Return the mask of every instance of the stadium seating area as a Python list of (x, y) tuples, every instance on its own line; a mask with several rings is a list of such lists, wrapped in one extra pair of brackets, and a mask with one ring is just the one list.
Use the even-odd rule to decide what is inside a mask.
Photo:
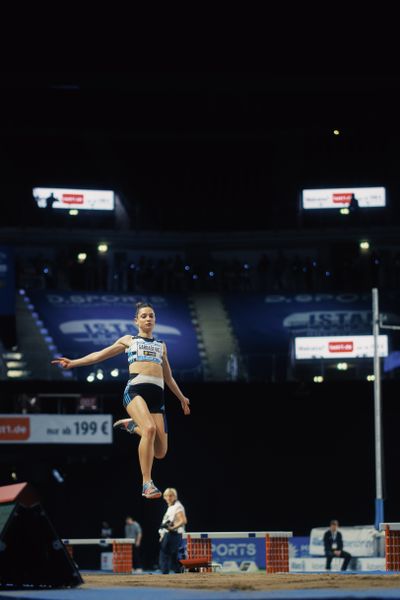
[[(108, 345), (126, 333), (137, 333), (133, 322), (135, 302), (144, 299), (154, 304), (157, 316), (156, 335), (167, 343), (171, 363), (177, 376), (186, 380), (202, 381), (207, 378), (207, 362), (211, 359), (203, 341), (204, 320), (196, 312), (196, 293), (130, 294), (56, 290), (20, 289), (17, 295), (16, 327), (18, 335), (16, 350), (25, 354), (25, 360), (29, 360), (29, 354), (37, 359), (39, 347), (43, 361), (50, 361), (53, 356), (65, 355), (72, 358), (84, 355)], [(216, 378), (220, 380), (275, 381), (306, 380), (319, 375), (337, 374), (335, 357), (329, 359), (295, 360), (295, 338), (329, 336), (337, 340), (344, 336), (371, 336), (371, 294), (342, 293), (278, 294), (240, 291), (214, 295), (215, 301), (225, 310), (226, 318), (225, 330), (221, 323), (219, 351), (227, 367)], [(95, 370), (87, 368), (65, 373), (64, 377), (83, 379), (127, 379), (127, 363), (123, 355), (99, 365)], [(371, 357), (353, 358), (339, 376), (362, 380), (372, 371)], [(398, 311), (399, 293), (381, 293), (381, 308), (392, 322), (400, 322)], [(396, 349), (400, 343), (398, 331), (389, 331), (388, 338), (387, 376), (396, 377)], [(23, 377), (38, 379), (52, 379), (56, 377), (55, 369), (39, 370), (35, 360), (31, 360)], [(229, 366), (229, 335), (235, 342), (237, 367)], [(0, 378), (7, 378), (7, 363), (3, 360)], [(3, 354), (12, 348), (3, 348)]]

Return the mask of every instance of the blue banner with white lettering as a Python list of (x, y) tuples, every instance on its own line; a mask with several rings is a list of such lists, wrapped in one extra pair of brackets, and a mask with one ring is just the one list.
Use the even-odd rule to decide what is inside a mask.
[(310, 536), (293, 536), (289, 541), (289, 554), (290, 558), (294, 558), (307, 557), (310, 555)]
[(246, 539), (240, 538), (220, 538), (212, 540), (212, 558), (214, 562), (223, 563), (227, 561), (234, 561), (240, 566), (242, 562), (252, 561), (261, 569), (265, 569), (266, 563), (266, 543), (265, 538), (250, 538)]
[(384, 365), (383, 369), (385, 373), (389, 372), (399, 367), (400, 367), (400, 351), (394, 351), (389, 354), (384, 360)]
[[(290, 343), (295, 337), (349, 335), (372, 335), (372, 302), (371, 293), (303, 294), (269, 294), (247, 293), (227, 293), (222, 296), (241, 349), (244, 354), (254, 355), (262, 353), (288, 354), (291, 349)], [(385, 313), (385, 322), (400, 324), (400, 294), (396, 292), (381, 292), (380, 297), (380, 311)], [(387, 333), (382, 329), (380, 333)]]
[[(259, 569), (266, 569), (266, 543), (265, 538), (250, 538), (246, 539), (228, 537), (230, 538), (220, 538), (212, 540), (212, 560), (221, 564), (227, 561), (235, 561), (239, 567), (244, 562), (254, 562)], [(309, 556), (309, 548), (310, 540), (309, 536), (293, 536), (289, 541), (289, 555), (291, 558)]]
[(15, 315), (15, 280), (14, 257), (12, 249), (5, 246), (0, 246), (0, 316), (9, 315)]
[[(160, 296), (134, 296), (125, 294), (36, 291), (29, 291), (29, 297), (32, 308), (36, 311), (53, 341), (58, 355), (63, 355), (69, 358), (76, 358), (90, 353), (112, 344), (120, 337), (127, 334), (136, 335), (137, 329), (134, 323), (135, 304), (139, 301), (147, 301), (154, 307), (156, 318), (154, 337), (165, 342), (167, 346), (168, 356), (173, 372), (185, 378), (198, 377), (202, 365), (198, 351), (196, 331), (192, 323), (187, 299), (182, 294), (171, 294)], [(126, 354), (124, 353), (101, 364), (110, 369), (118, 367), (126, 377), (128, 365)]]

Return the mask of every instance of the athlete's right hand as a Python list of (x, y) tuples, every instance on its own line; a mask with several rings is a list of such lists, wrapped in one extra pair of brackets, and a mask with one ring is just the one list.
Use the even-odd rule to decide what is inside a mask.
[(60, 365), (63, 369), (69, 369), (73, 368), (72, 362), (74, 362), (72, 360), (65, 357), (61, 357), (51, 361), (51, 364), (56, 364)]

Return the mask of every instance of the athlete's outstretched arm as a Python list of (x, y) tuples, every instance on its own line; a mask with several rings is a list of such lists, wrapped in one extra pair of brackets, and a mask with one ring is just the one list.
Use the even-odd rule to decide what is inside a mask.
[(170, 365), (168, 360), (166, 346), (164, 343), (163, 369), (164, 380), (170, 390), (174, 393), (176, 397), (180, 400), (183, 411), (185, 415), (190, 415), (190, 402), (188, 398), (184, 396), (178, 385), (173, 377)]
[(120, 338), (113, 344), (99, 351), (94, 352), (77, 359), (70, 359), (66, 357), (61, 357), (51, 361), (51, 364), (58, 364), (65, 369), (71, 369), (76, 367), (87, 366), (106, 360), (124, 352), (129, 343), (128, 341), (131, 336), (124, 336)]

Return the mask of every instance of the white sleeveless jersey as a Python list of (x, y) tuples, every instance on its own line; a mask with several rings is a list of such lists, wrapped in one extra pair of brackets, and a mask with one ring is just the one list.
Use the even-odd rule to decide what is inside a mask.
[(132, 340), (130, 346), (125, 351), (128, 355), (128, 363), (132, 364), (136, 362), (153, 362), (162, 366), (164, 346), (162, 341), (151, 338), (146, 338), (139, 336), (132, 336)]

